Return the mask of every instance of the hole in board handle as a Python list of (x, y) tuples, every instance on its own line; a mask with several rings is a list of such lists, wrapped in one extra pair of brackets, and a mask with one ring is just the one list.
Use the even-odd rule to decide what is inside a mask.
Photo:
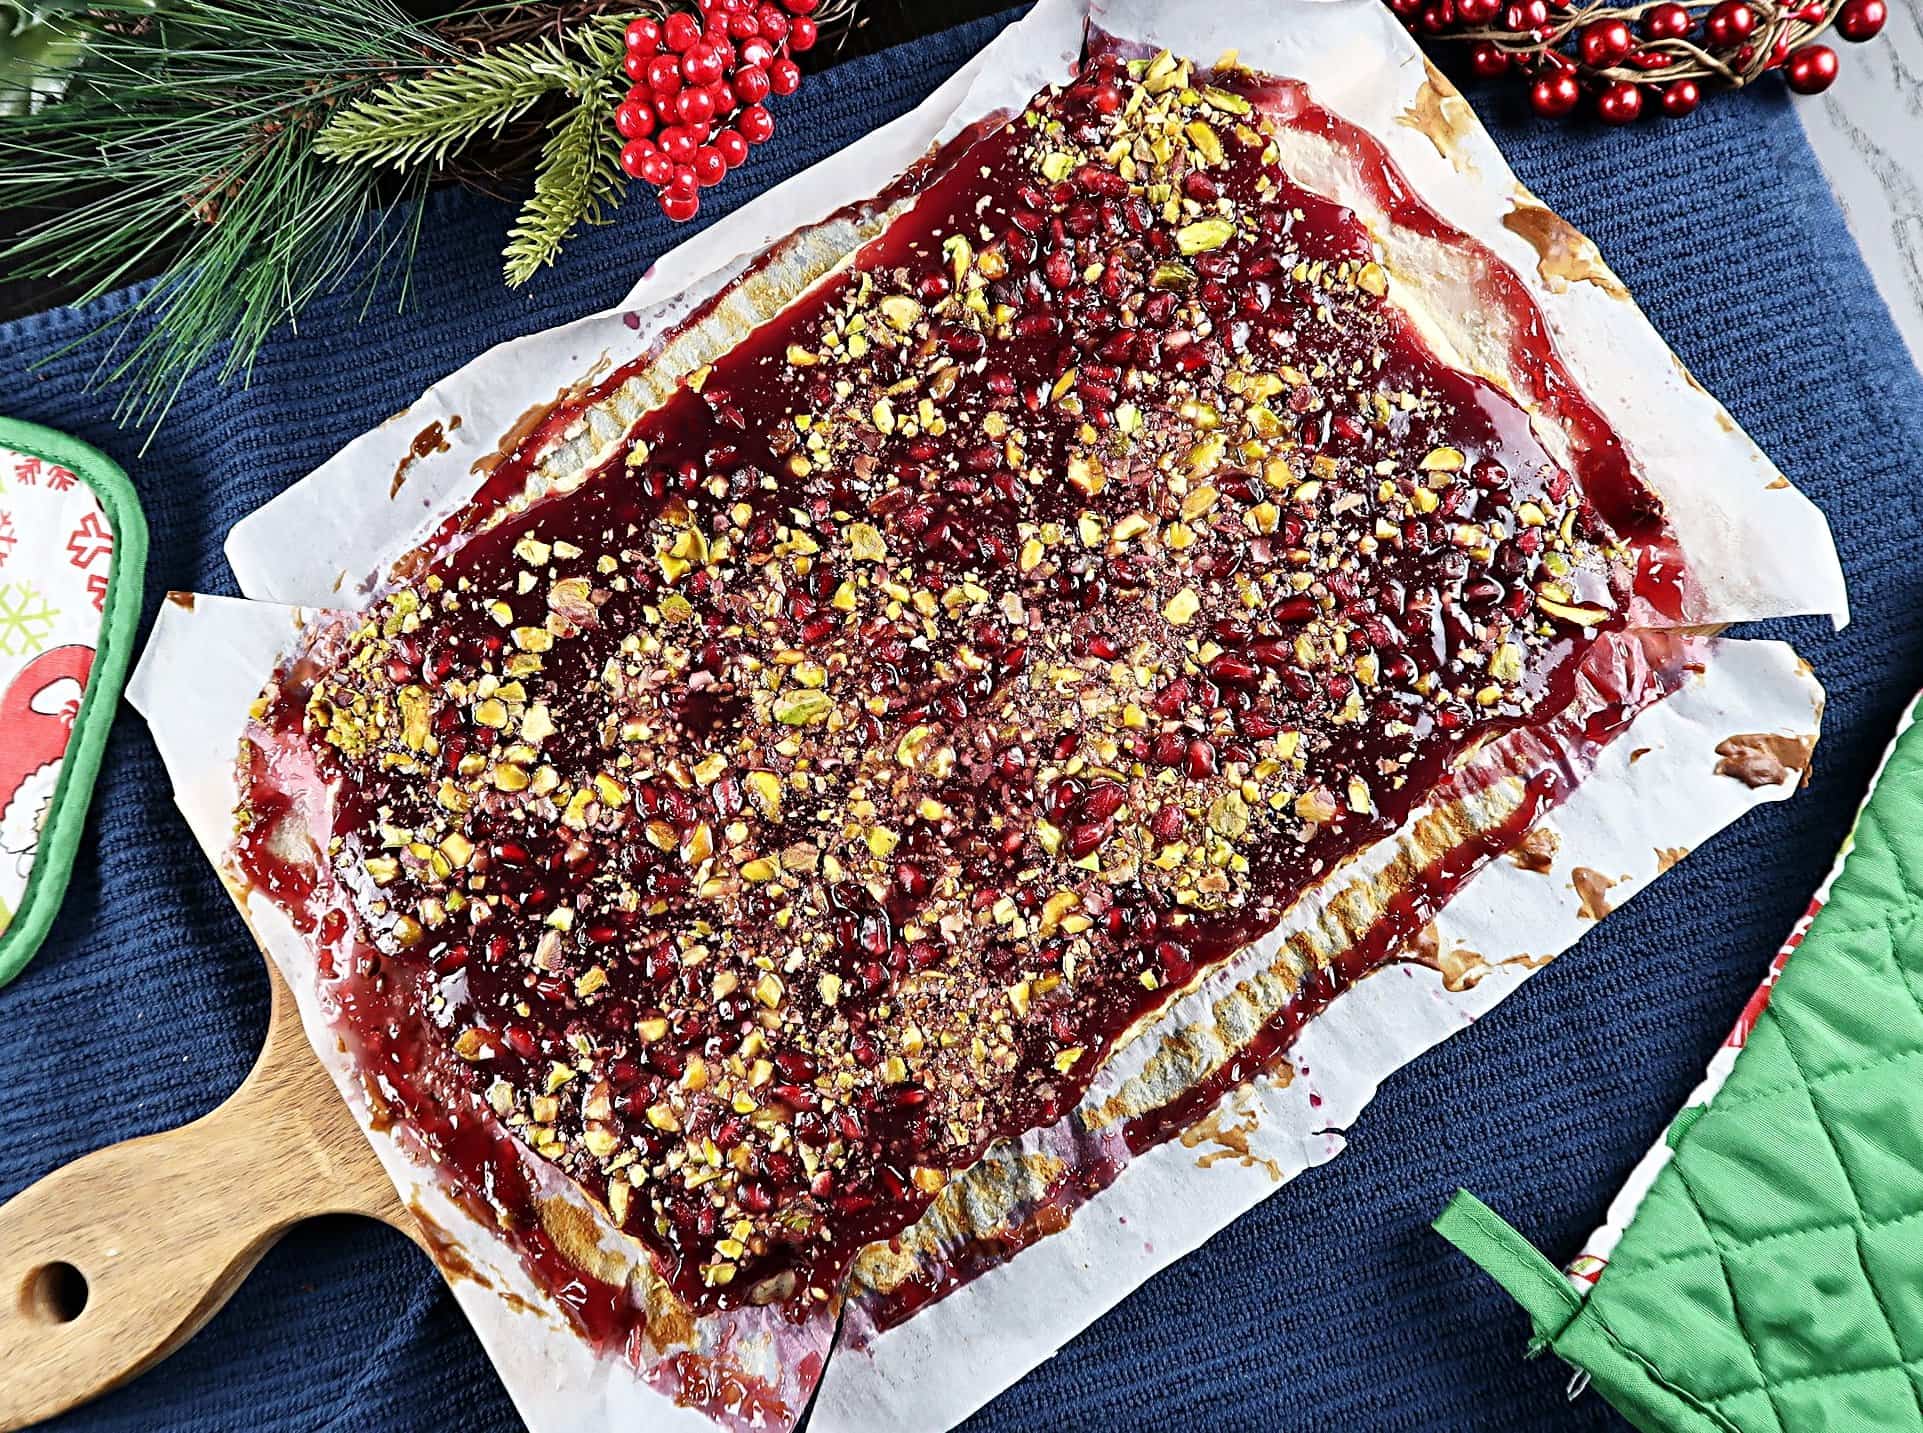
[(85, 1275), (71, 1263), (56, 1261), (43, 1265), (29, 1274), (22, 1290), (22, 1303), (24, 1311), (38, 1321), (49, 1324), (67, 1324), (77, 1319), (85, 1309), (89, 1295), (89, 1286)]

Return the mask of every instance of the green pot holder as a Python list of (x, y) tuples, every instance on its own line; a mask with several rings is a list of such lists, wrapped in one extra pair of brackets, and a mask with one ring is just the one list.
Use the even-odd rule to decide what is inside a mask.
[(111, 460), (83, 443), (32, 424), (0, 418), (0, 985), (16, 977), (50, 929), (79, 848), (85, 814), (129, 667), (141, 608), (147, 539), (146, 523), (127, 477)]
[(1915, 724), (1921, 702), (1906, 717), (1835, 871), (1777, 965), (1699, 1090), (1633, 1179), (1587, 1253), (1561, 1272), (1480, 1201), (1460, 1192), (1435, 1227), (1525, 1308), (1533, 1326), (1532, 1354), (1547, 1349), (1577, 1368), (1638, 1428), (1706, 1433), (1923, 1432), (1923, 729)]

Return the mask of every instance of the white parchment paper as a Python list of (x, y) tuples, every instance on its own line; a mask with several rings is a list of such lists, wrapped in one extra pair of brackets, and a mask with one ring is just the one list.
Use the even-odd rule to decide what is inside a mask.
[[(863, 1326), (856, 1306), (823, 1381), (815, 1428), (944, 1427), (986, 1402), (1153, 1273), (1221, 1230), (1283, 1180), (1331, 1157), (1381, 1079), (1494, 1004), (1591, 924), (1575, 871), (1603, 879), (1617, 904), (1688, 849), (1756, 803), (1790, 795), (1791, 785), (1753, 788), (1718, 772), (1717, 743), (1749, 731), (1814, 737), (1821, 691), (1784, 646), (1717, 641), (1687, 687), (1640, 716), (1550, 822), (1562, 840), (1547, 874), (1498, 861), (1469, 884), (1437, 921), (1438, 969), (1394, 964), (1343, 995), (1311, 1024), (1290, 1055), (1296, 1077), (1233, 1094), (1248, 1157), (1220, 1158), (1173, 1141), (1138, 1158), (1066, 1228), (884, 1334)], [(298, 615), (283, 604), (354, 606), (397, 558), (470, 497), (510, 424), (650, 348), (774, 241), (870, 194), (941, 139), (1065, 76), (1080, 50), (1092, 0), (1044, 0), (919, 109), (751, 203), (659, 262), (616, 309), (490, 350), (234, 528), (227, 551), (248, 601), (166, 607), (130, 693), (153, 725), (183, 809), (212, 859), (232, 832), (232, 758), (248, 705), (290, 642)], [(1233, 48), (1248, 65), (1306, 81), (1315, 100), (1373, 135), (1430, 207), (1512, 267), (1546, 316), (1558, 349), (1662, 497), (1703, 592), (1701, 622), (1845, 609), (1841, 574), (1824, 520), (1686, 373), (1579, 234), (1504, 223), (1533, 204), (1464, 103), (1435, 76), (1378, 0), (1093, 0), (1095, 20), (1113, 32), (1208, 61)], [(388, 1135), (369, 1133), (398, 1188), (458, 1239), (487, 1281), (454, 1280), (456, 1292), (528, 1423), (538, 1432), (701, 1423), (648, 1389), (625, 1363), (579, 1343), (502, 1247), (445, 1199)], [(366, 1128), (357, 1082), (313, 1001), (312, 955), (269, 904), (254, 898), (247, 914), (299, 996), (314, 1044)], [(1164, 1023), (1176, 1027), (1273, 952), (1274, 937), (1247, 951), (1172, 1008)], [(1111, 1090), (1156, 1049), (1153, 1031), (1115, 1057), (1090, 1099)], [(1367, 209), (1337, 170), (1300, 178)], [(447, 447), (415, 458), (416, 437), (437, 422)]]

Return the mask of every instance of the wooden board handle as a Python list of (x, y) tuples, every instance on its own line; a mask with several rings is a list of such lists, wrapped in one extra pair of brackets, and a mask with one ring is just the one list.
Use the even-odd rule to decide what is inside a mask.
[(288, 1226), (314, 1214), (362, 1213), (414, 1232), (376, 1158), (305, 1039), (294, 1003), (277, 973), (270, 972), (273, 1000), (264, 1051), (249, 1077), (228, 1101), (193, 1124), (101, 1149), (53, 1173), (0, 1207), (0, 1429), (17, 1430), (112, 1389), (171, 1353), (205, 1323)]

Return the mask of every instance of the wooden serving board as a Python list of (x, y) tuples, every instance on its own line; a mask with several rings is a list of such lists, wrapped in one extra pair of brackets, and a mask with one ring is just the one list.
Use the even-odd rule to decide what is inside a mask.
[(0, 1207), (0, 1287), (15, 1292), (0, 1301), (0, 1430), (19, 1429), (73, 1407), (133, 1378), (180, 1347), (220, 1308), (256, 1263), (290, 1226), (312, 1216), (348, 1212), (382, 1220), (421, 1242), (420, 1232), (307, 1040), (291, 992), (270, 964), (271, 1012), (263, 1051), (249, 1076), (226, 1102), (193, 1123), (98, 1150), (47, 1176)]

